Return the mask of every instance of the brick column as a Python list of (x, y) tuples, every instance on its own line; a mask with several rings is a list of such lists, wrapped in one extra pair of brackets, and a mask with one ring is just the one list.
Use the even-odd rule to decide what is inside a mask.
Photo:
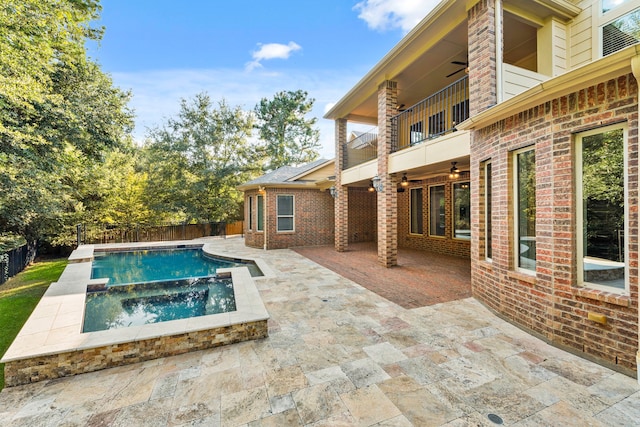
[(388, 160), (391, 149), (391, 117), (397, 113), (397, 83), (393, 81), (385, 81), (379, 86), (378, 91), (378, 172), (383, 188), (382, 192), (377, 193), (378, 251), (378, 262), (386, 267), (397, 266), (397, 248), (398, 244), (397, 237), (397, 201), (396, 178), (388, 174)]
[[(632, 72), (636, 80), (640, 83), (640, 56), (635, 56), (631, 61), (631, 66)], [(640, 385), (640, 344), (636, 353), (636, 366), (637, 380)], [(638, 221), (638, 210), (629, 212), (630, 216), (628, 220), (630, 223)], [(638, 342), (640, 343), (640, 310), (638, 310)], [(638, 180), (638, 187), (637, 190), (640, 195), (640, 180)], [(637, 106), (640, 115), (640, 104)], [(631, 128), (629, 132), (634, 132)], [(637, 239), (638, 239), (638, 236), (633, 236)], [(640, 289), (640, 283), (637, 284)], [(640, 275), (639, 276), (639, 282), (640, 282)]]
[(495, 0), (481, 0), (468, 10), (468, 38), (469, 72), (469, 112), (471, 117), (483, 111), (497, 103), (496, 50), (495, 18), (496, 20)]
[(339, 252), (343, 252), (347, 250), (348, 244), (348, 187), (341, 186), (341, 174), (344, 167), (344, 147), (347, 140), (347, 119), (337, 119), (335, 122), (335, 151), (336, 155), (335, 160), (335, 186), (337, 195), (334, 202), (335, 224), (335, 250)]

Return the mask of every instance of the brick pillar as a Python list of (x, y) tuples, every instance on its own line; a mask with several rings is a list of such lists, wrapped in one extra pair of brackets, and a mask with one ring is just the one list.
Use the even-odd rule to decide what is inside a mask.
[(388, 173), (388, 160), (391, 149), (391, 117), (397, 113), (397, 83), (393, 81), (385, 81), (378, 87), (378, 146), (377, 150), (378, 158), (378, 175), (381, 179), (384, 191), (377, 193), (377, 208), (378, 262), (386, 267), (397, 266), (397, 249), (398, 243), (397, 228), (397, 201), (396, 178)]
[(468, 41), (469, 75), (469, 112), (472, 117), (497, 103), (496, 72), (496, 67), (495, 0), (481, 0), (468, 10)]
[(344, 167), (344, 147), (347, 140), (347, 119), (337, 119), (335, 122), (335, 151), (336, 155), (335, 160), (335, 186), (337, 195), (334, 202), (335, 226), (335, 240), (334, 245), (336, 251), (343, 252), (347, 250), (348, 244), (348, 187), (341, 186), (341, 174)]

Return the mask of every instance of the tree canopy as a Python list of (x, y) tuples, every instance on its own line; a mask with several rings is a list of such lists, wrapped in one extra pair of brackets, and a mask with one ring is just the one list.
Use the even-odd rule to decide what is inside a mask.
[(276, 93), (272, 99), (262, 98), (255, 108), (256, 124), (263, 146), (265, 162), (264, 167), (265, 172), (287, 165), (299, 165), (315, 160), (319, 157), (319, 131), (313, 126), (317, 123), (317, 118), (306, 118), (313, 106), (315, 99), (309, 99), (306, 91), (298, 90), (296, 91), (283, 91)]
[(303, 90), (279, 92), (271, 100), (264, 98), (250, 111), (228, 105), (224, 100), (214, 103), (205, 92), (190, 100), (182, 99), (177, 116), (150, 130), (143, 146), (132, 141), (133, 113), (128, 105), (131, 94), (114, 86), (113, 79), (86, 55), (85, 42), (101, 40), (103, 29), (93, 26), (102, 10), (98, 0), (4, 0), (0, 5), (0, 189), (0, 236), (22, 236), (30, 240), (42, 239), (54, 244), (66, 245), (73, 242), (75, 225), (79, 223), (124, 224), (156, 224), (160, 222), (199, 222), (242, 219), (242, 197), (235, 187), (264, 172), (281, 166), (304, 163), (318, 158), (318, 134), (314, 118), (307, 118), (314, 102)]

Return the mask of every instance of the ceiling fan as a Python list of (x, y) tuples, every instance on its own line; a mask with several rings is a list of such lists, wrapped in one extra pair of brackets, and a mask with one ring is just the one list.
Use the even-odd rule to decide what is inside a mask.
[(463, 68), (458, 69), (458, 70), (451, 73), (446, 76), (447, 78), (452, 76), (458, 73), (467, 69), (468, 67), (468, 60), (467, 62), (457, 61), (452, 61), (451, 64), (464, 66), (463, 67)]

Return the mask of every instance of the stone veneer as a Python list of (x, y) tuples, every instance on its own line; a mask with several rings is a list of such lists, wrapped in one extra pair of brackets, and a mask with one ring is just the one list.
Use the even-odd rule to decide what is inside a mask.
[(5, 385), (10, 387), (45, 380), (69, 376), (171, 356), (254, 339), (264, 338), (268, 336), (267, 319), (258, 321), (172, 335), (87, 349), (16, 360), (5, 363)]

